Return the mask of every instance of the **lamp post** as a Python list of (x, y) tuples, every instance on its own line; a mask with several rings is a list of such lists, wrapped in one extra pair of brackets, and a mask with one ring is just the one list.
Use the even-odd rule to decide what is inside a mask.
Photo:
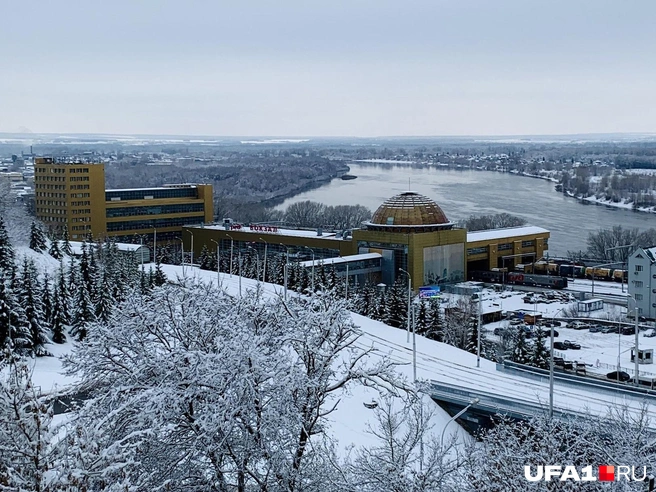
[(479, 293), (478, 298), (478, 305), (477, 328), (477, 368), (481, 367), (480, 366), (481, 340), (481, 318), (482, 302), (483, 298), (482, 293)]
[(241, 267), (242, 263), (241, 252), (241, 247), (238, 252), (238, 267), (239, 281), (238, 279), (239, 287), (239, 296), (241, 299), (242, 291), (242, 276)]
[(181, 259), (182, 271), (183, 277), (185, 276), (184, 257), (184, 244), (182, 239), (180, 237), (179, 240), (181, 243)]
[(552, 419), (553, 418), (554, 396), (554, 325), (553, 320), (555, 319), (556, 315), (563, 311), (566, 308), (561, 308), (553, 314), (552, 321), (550, 331), (550, 361), (549, 384), (549, 418)]
[(288, 275), (289, 253), (289, 247), (281, 243), (278, 243), (286, 249), (286, 256), (284, 268), (284, 298), (285, 302), (287, 299), (288, 279)]
[(315, 254), (313, 248), (311, 248), (307, 246), (302, 246), (305, 248), (310, 250), (312, 255), (312, 259), (311, 278), (311, 284), (312, 292), (316, 291), (315, 290), (315, 263), (314, 265), (315, 259)]
[(475, 397), (470, 403), (459, 412), (449, 419), (445, 425), (441, 434), (440, 447), (443, 448), (444, 437), (447, 427), (450, 423), (458, 418), (468, 411), (470, 407), (479, 403), (480, 399)]
[(234, 241), (233, 237), (229, 234), (225, 234), (230, 238), (231, 242), (230, 251), (230, 266), (229, 271), (230, 277), (232, 277), (233, 271), (233, 251)]
[(194, 237), (192, 231), (191, 232), (188, 228), (187, 231), (191, 236), (191, 240), (190, 257), (190, 263), (193, 269), (194, 251)]
[[(634, 305), (635, 307), (634, 311), (635, 327), (635, 337), (634, 360), (634, 368), (635, 374), (634, 379), (635, 385), (639, 386), (639, 347), (639, 312), (638, 303), (634, 296), (628, 293), (628, 297), (634, 301)], [(628, 307), (628, 300), (627, 302), (627, 309)]]
[(407, 343), (409, 343), (410, 334), (411, 316), (411, 306), (412, 280), (410, 274), (405, 270), (399, 267), (399, 270), (407, 275), (408, 279), (408, 297), (407, 304), (408, 302), (407, 315)]
[(263, 270), (262, 278), (262, 282), (266, 282), (266, 274), (267, 258), (268, 242), (262, 238), (258, 238), (265, 243), (264, 255)]
[(219, 290), (221, 286), (220, 275), (220, 243), (213, 239), (210, 240), (215, 243), (217, 250), (216, 248), (217, 254), (216, 252), (217, 260), (217, 287)]

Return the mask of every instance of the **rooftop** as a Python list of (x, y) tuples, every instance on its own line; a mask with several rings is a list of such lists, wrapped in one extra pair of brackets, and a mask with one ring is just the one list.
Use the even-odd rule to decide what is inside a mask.
[(522, 227), (516, 227), (470, 232), (467, 233), (467, 243), (477, 242), (478, 241), (486, 241), (495, 239), (499, 239), (532, 235), (549, 234), (549, 231), (543, 228), (535, 226), (524, 226)]
[(445, 214), (435, 201), (427, 197), (415, 192), (404, 192), (388, 199), (376, 210), (369, 224), (380, 227), (394, 227), (451, 225)]
[(378, 253), (363, 253), (365, 254), (350, 255), (339, 257), (330, 258), (324, 259), (311, 260), (300, 262), (299, 265), (303, 267), (311, 267), (313, 264), (318, 265), (331, 265), (370, 259), (377, 259), (382, 258), (382, 255)]
[(268, 232), (260, 230), (251, 230), (249, 226), (242, 226), (241, 229), (231, 230), (226, 230), (223, 225), (210, 225), (202, 227), (206, 229), (223, 230), (227, 232), (244, 233), (255, 234), (253, 235), (274, 234), (279, 236), (300, 237), (334, 240), (342, 240), (342, 237), (336, 237), (336, 232), (323, 232), (321, 236), (317, 235), (317, 230), (303, 230), (291, 229), (275, 228), (275, 232), (270, 231)]

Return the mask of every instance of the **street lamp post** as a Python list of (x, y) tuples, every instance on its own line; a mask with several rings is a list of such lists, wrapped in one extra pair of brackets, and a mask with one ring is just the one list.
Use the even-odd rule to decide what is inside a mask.
[(233, 237), (229, 234), (225, 234), (231, 239), (230, 254), (230, 264), (229, 271), (230, 277), (232, 277), (233, 271), (233, 251), (234, 241)]
[(220, 243), (217, 241), (213, 239), (210, 240), (216, 244), (217, 270), (217, 287), (219, 290), (221, 286), (220, 275)]
[(458, 418), (468, 411), (470, 407), (479, 403), (480, 399), (475, 397), (470, 403), (459, 412), (449, 419), (445, 425), (441, 434), (440, 447), (443, 448), (444, 437), (447, 427), (450, 423)]
[(312, 257), (311, 280), (311, 284), (312, 292), (315, 292), (315, 254), (313, 248), (307, 247), (309, 246), (304, 246), (304, 248), (308, 249), (311, 251)]
[(553, 418), (554, 396), (554, 325), (553, 320), (555, 319), (556, 315), (563, 311), (564, 308), (560, 308), (553, 316), (550, 331), (550, 361), (549, 384), (549, 418), (552, 419)]
[(187, 229), (187, 232), (191, 235), (191, 239), (190, 258), (190, 263), (192, 268), (193, 268), (194, 258), (194, 237), (192, 231), (191, 231)]
[(478, 293), (478, 305), (477, 328), (477, 368), (481, 367), (480, 366), (481, 340), (481, 312), (482, 308), (481, 306), (483, 298), (482, 293)]
[(268, 242), (262, 238), (258, 238), (265, 243), (264, 255), (263, 270), (262, 278), (262, 282), (266, 282), (266, 274), (267, 258)]
[(286, 256), (284, 268), (284, 298), (285, 302), (287, 300), (288, 280), (288, 276), (289, 254), (289, 247), (281, 243), (278, 243), (286, 249)]
[(184, 259), (185, 261), (184, 254), (184, 244), (182, 239), (180, 237), (179, 240), (181, 243), (181, 262), (183, 278), (185, 275), (185, 270), (184, 263), (185, 265)]
[[(635, 385), (639, 386), (639, 354), (639, 314), (638, 303), (634, 296), (629, 294), (628, 297), (634, 301), (635, 310), (634, 308), (635, 330), (635, 337), (634, 360), (634, 368), (635, 374), (634, 379)], [(627, 303), (627, 309), (628, 307), (628, 301)]]
[(412, 280), (410, 274), (405, 270), (399, 267), (399, 270), (407, 275), (408, 279), (408, 296), (407, 305), (408, 303), (407, 312), (407, 343), (409, 343), (410, 339), (411, 312), (411, 302), (412, 284)]
[(238, 267), (239, 281), (238, 279), (239, 287), (239, 296), (241, 299), (242, 293), (242, 273), (241, 269), (242, 263), (241, 252), (241, 248), (239, 248), (238, 255)]

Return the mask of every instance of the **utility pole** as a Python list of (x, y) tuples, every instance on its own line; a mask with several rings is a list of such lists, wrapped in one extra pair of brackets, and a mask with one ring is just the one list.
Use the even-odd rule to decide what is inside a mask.
[[(315, 292), (315, 254), (313, 248), (307, 247), (309, 246), (304, 246), (304, 248), (308, 249), (311, 251), (312, 257), (311, 280), (311, 284), (312, 292)], [(348, 278), (348, 273), (347, 276)]]
[(217, 260), (217, 287), (220, 291), (221, 286), (220, 275), (220, 243), (217, 241), (213, 239), (210, 240), (215, 243), (217, 246), (217, 254), (216, 252)]
[(230, 254), (230, 262), (229, 273), (231, 278), (232, 278), (233, 270), (233, 251), (234, 241), (233, 237), (229, 234), (225, 234), (231, 239)]
[(407, 343), (409, 343), (410, 339), (411, 312), (411, 308), (412, 286), (412, 279), (410, 275), (405, 269), (399, 268), (399, 270), (407, 275), (408, 279), (407, 308)]
[(267, 260), (267, 256), (268, 242), (262, 238), (258, 238), (265, 243), (264, 255), (263, 270), (262, 278), (262, 282), (266, 282), (266, 274)]
[(483, 298), (482, 297), (482, 293), (479, 293), (478, 300), (478, 306), (477, 329), (477, 368), (481, 367), (480, 366), (481, 340), (481, 306)]
[(286, 249), (286, 258), (284, 268), (284, 300), (287, 301), (288, 281), (288, 276), (289, 254), (289, 247), (281, 243), (278, 243)]

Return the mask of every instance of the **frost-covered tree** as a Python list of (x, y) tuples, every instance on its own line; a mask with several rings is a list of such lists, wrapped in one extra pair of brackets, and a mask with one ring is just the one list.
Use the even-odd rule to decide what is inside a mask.
[(42, 294), (43, 290), (39, 284), (37, 271), (33, 261), (25, 258), (21, 270), (21, 275), (20, 302), (28, 322), (29, 334), (29, 349), (37, 356), (50, 355), (45, 347), (49, 340), (47, 335), (49, 328), (43, 309)]
[(65, 343), (66, 339), (66, 335), (65, 334), (68, 327), (68, 315), (67, 317), (68, 310), (67, 303), (64, 296), (61, 295), (59, 286), (55, 285), (53, 294), (52, 317), (51, 321), (52, 341), (58, 344)]
[(427, 405), (414, 396), (406, 399), (385, 397), (374, 411), (376, 418), (374, 426), (369, 428), (367, 432), (375, 438), (375, 444), (365, 447), (356, 448), (354, 455), (344, 463), (339, 463), (337, 471), (341, 480), (337, 484), (339, 490), (365, 492), (397, 492), (406, 491), (429, 492), (454, 492), (463, 490), (455, 479), (455, 473), (464, 460), (456, 446), (453, 438), (441, 443), (438, 437), (439, 433), (431, 422), (435, 413), (434, 406)]
[(61, 260), (57, 276), (57, 280), (54, 303), (60, 302), (61, 314), (64, 324), (68, 324), (70, 323), (72, 308), (72, 302), (69, 291), (65, 268)]
[(455, 473), (459, 476), (460, 490), (484, 490), (488, 492), (523, 492), (530, 490), (578, 491), (583, 489), (598, 492), (611, 490), (624, 491), (643, 491), (647, 488), (645, 482), (586, 482), (584, 487), (578, 482), (537, 482), (530, 485), (524, 476), (524, 465), (531, 465), (535, 474), (535, 465), (551, 463), (572, 465), (579, 468), (603, 462), (618, 465), (625, 463), (636, 463), (637, 473), (641, 477), (643, 464), (653, 463), (656, 458), (656, 449), (653, 439), (651, 411), (646, 406), (637, 411), (621, 407), (609, 409), (607, 415), (601, 417), (589, 415), (564, 420), (550, 419), (545, 415), (539, 415), (527, 422), (498, 421), (494, 428), (482, 434), (479, 441), (467, 446), (464, 455), (466, 459)]
[(529, 348), (526, 339), (526, 334), (523, 328), (518, 329), (514, 339), (514, 345), (512, 351), (512, 361), (521, 364), (526, 364), (530, 362), (530, 357)]
[(162, 268), (160, 263), (158, 262), (156, 265), (153, 281), (154, 286), (159, 286), (163, 285), (167, 282), (167, 278)]
[(72, 250), (69, 237), (68, 227), (66, 225), (63, 230), (63, 237), (62, 239), (61, 250), (63, 254), (70, 256), (72, 255)]
[(430, 339), (442, 342), (444, 341), (444, 334), (443, 317), (441, 312), (440, 301), (439, 299), (430, 299), (428, 303), (427, 324), (427, 332), (423, 335)]
[(399, 328), (405, 327), (407, 323), (408, 307), (408, 291), (407, 284), (402, 281), (402, 279), (397, 279), (386, 297), (387, 304), (386, 309), (387, 313), (385, 321), (388, 325)]
[(77, 461), (77, 475), (91, 481), (100, 476), (108, 482), (128, 480), (134, 490), (291, 490), (318, 491), (329, 490), (326, 481), (330, 469), (321, 450), (325, 447), (330, 415), (350, 386), (365, 381), (370, 385), (398, 385), (392, 363), (370, 350), (359, 348), (360, 331), (353, 325), (341, 299), (320, 295), (304, 298), (264, 300), (257, 291), (237, 299), (205, 285), (165, 285), (146, 296), (129, 296), (107, 323), (91, 323), (86, 343), (79, 345), (65, 364), (69, 374), (78, 376), (81, 387), (95, 395), (70, 422), (71, 428), (85, 428), (82, 438), (73, 433), (67, 454), (85, 457)]
[(47, 247), (46, 236), (40, 225), (36, 221), (32, 221), (30, 231), (30, 237), (29, 248), (37, 252), (41, 252), (46, 251)]
[(0, 216), (0, 274), (6, 273), (10, 271), (14, 265), (15, 259), (14, 250), (10, 241), (5, 222), (1, 214)]
[(0, 348), (23, 353), (27, 352), (30, 346), (29, 327), (28, 322), (22, 307), (16, 298), (8, 283), (0, 278)]
[(45, 492), (68, 489), (57, 487), (60, 475), (56, 469), (56, 461), (55, 445), (58, 440), (56, 428), (52, 424), (53, 406), (40, 396), (35, 385), (31, 382), (31, 371), (28, 363), (5, 353), (0, 366), (0, 428), (0, 489), (6, 491)]
[(95, 315), (96, 319), (102, 322), (107, 322), (113, 310), (115, 301), (112, 296), (111, 286), (109, 284), (109, 278), (106, 272), (103, 272), (100, 285), (98, 291), (98, 297), (95, 304)]
[(58, 260), (60, 260), (63, 258), (63, 254), (59, 246), (59, 241), (56, 239), (52, 239), (50, 243), (50, 247), (48, 251), (48, 254), (54, 258)]
[(72, 320), (70, 334), (80, 340), (86, 339), (88, 324), (96, 320), (95, 313), (95, 308), (93, 305), (90, 294), (86, 286), (83, 282), (78, 288), (75, 300), (75, 306), (74, 315)]
[(530, 351), (528, 363), (536, 367), (544, 369), (549, 369), (550, 353), (546, 346), (545, 342), (546, 334), (539, 326), (536, 330), (532, 349)]

